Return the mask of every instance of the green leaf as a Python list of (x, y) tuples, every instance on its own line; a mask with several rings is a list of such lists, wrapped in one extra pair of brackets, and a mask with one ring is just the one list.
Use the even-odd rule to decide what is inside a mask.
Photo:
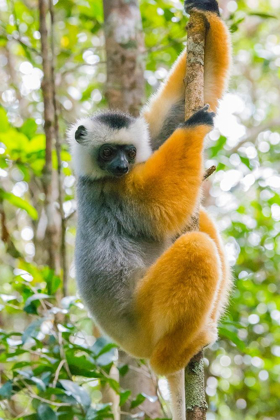
[(34, 136), (37, 130), (37, 125), (34, 119), (30, 118), (26, 120), (25, 121), (20, 129), (20, 131), (24, 134), (30, 139)]
[(86, 420), (98, 420), (103, 419), (114, 418), (114, 417), (111, 411), (111, 404), (97, 404), (95, 408), (93, 408), (91, 407), (87, 412), (86, 416)]
[(219, 327), (219, 335), (222, 337), (228, 338), (230, 340), (237, 346), (237, 348), (243, 352), (245, 351), (246, 347), (245, 343), (241, 340), (239, 338), (237, 335), (237, 329), (233, 330), (232, 328), (231, 330), (228, 328)]
[(49, 405), (45, 404), (40, 404), (37, 410), (37, 413), (40, 420), (58, 420), (58, 418), (56, 414)]
[(88, 360), (86, 356), (83, 355), (78, 357), (73, 354), (72, 355), (70, 351), (66, 351), (66, 359), (71, 371), (74, 375), (78, 375), (87, 377), (91, 377), (92, 376), (91, 372), (96, 368), (96, 366), (92, 358), (91, 359), (92, 361)]
[(117, 348), (117, 345), (113, 343), (106, 337), (101, 337), (97, 339), (91, 349), (96, 356), (96, 357), (100, 357), (101, 355), (111, 351), (111, 349), (116, 348)]
[(131, 391), (129, 390), (125, 390), (127, 391), (122, 391), (120, 394), (120, 400), (119, 405), (122, 406), (127, 400), (131, 394)]
[(61, 278), (55, 275), (54, 271), (49, 268), (50, 267), (45, 267), (43, 271), (43, 275), (45, 280), (47, 284), (47, 292), (51, 295), (55, 295), (56, 292), (62, 283)]
[(130, 407), (132, 409), (138, 406), (144, 402), (146, 398), (146, 397), (143, 393), (139, 393), (136, 397), (136, 398), (132, 400)]
[(22, 336), (22, 340), (23, 344), (30, 338), (36, 338), (40, 330), (41, 324), (43, 323), (44, 319), (45, 318), (42, 318), (38, 319), (33, 322), (27, 327)]
[(23, 309), (27, 312), (29, 311), (25, 310), (28, 308), (33, 301), (44, 299), (50, 298), (51, 296), (47, 294), (39, 293), (35, 293), (26, 300), (25, 305)]
[(10, 399), (12, 395), (13, 384), (12, 381), (8, 380), (0, 389), (0, 399)]
[(4, 108), (2, 107), (0, 107), (0, 132), (6, 132), (9, 128), (9, 124), (6, 112)]
[(227, 139), (226, 137), (222, 136), (220, 136), (220, 137), (215, 144), (209, 151), (209, 157), (212, 158), (216, 156), (223, 148), (226, 143)]
[(33, 377), (30, 378), (31, 381), (35, 383), (39, 391), (45, 391), (46, 389), (45, 383), (39, 378), (37, 378), (33, 376)]
[(63, 387), (67, 392), (70, 395), (80, 404), (87, 410), (90, 406), (91, 404), (91, 400), (87, 392), (81, 387), (75, 383), (69, 380), (60, 380), (60, 382)]
[(276, 19), (278, 18), (274, 15), (262, 12), (249, 12), (248, 15), (253, 16), (262, 17), (260, 18), (267, 19)]
[(121, 376), (124, 376), (129, 370), (129, 366), (126, 364), (121, 364), (123, 365), (118, 365), (118, 367), (117, 367)]
[(30, 204), (26, 201), (19, 197), (18, 197), (11, 193), (7, 192), (0, 188), (0, 198), (5, 199), (15, 206), (26, 211), (32, 219), (37, 220), (38, 218), (38, 214), (36, 209)]

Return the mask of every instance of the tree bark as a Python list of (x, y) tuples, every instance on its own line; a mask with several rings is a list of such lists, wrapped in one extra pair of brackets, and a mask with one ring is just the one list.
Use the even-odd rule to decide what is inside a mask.
[(188, 119), (191, 115), (204, 106), (204, 54), (205, 46), (206, 26), (206, 22), (203, 16), (194, 11), (191, 14), (187, 28), (188, 32), (187, 51), (187, 67), (185, 81), (185, 119)]
[(142, 27), (141, 16), (137, 0), (103, 0), (104, 11), (105, 33), (107, 64), (107, 78), (106, 95), (110, 108), (128, 112), (137, 117), (140, 108), (143, 103), (145, 82), (144, 77), (144, 39), (142, 31)]
[[(204, 106), (204, 59), (206, 28), (206, 22), (203, 16), (192, 10), (187, 28), (188, 32), (187, 53), (187, 61), (185, 83), (185, 118), (186, 120), (195, 112)], [(185, 370), (185, 384), (186, 406), (186, 416), (187, 420), (206, 420), (207, 405), (205, 396), (204, 383), (203, 350), (192, 358)], [(199, 230), (199, 215), (198, 208), (193, 217), (192, 230)], [(204, 179), (211, 175), (213, 167), (205, 173)]]
[(66, 237), (66, 222), (63, 207), (63, 177), (62, 170), (61, 147), (61, 142), (59, 128), (59, 113), (56, 89), (55, 66), (55, 40), (54, 31), (55, 17), (54, 13), (53, 0), (49, 0), (50, 22), (51, 28), (50, 26), (51, 56), (50, 54), (52, 94), (54, 114), (54, 123), (55, 145), (57, 160), (57, 178), (58, 200), (59, 204), (60, 226), (60, 262), (62, 271), (63, 287), (63, 296), (68, 296), (68, 271), (67, 260)]
[(47, 218), (47, 226), (45, 238), (46, 247), (48, 251), (48, 265), (57, 271), (59, 267), (59, 262), (57, 252), (57, 229), (55, 221), (55, 213), (53, 193), (52, 146), (55, 133), (54, 128), (54, 123), (55, 119), (52, 92), (52, 72), (48, 40), (48, 32), (46, 20), (47, 20), (48, 6), (47, 0), (39, 0), (40, 29), (41, 39), (41, 52), (44, 75), (41, 88), (42, 88), (44, 107), (44, 127), (46, 139), (45, 158), (45, 162), (42, 180), (45, 197), (45, 203), (44, 205)]
[[(139, 115), (139, 111), (144, 101), (145, 83), (144, 74), (144, 38), (138, 0), (103, 0), (104, 12), (104, 21), (107, 72), (106, 96), (110, 108), (127, 112), (134, 116)], [(119, 363), (131, 366), (131, 368), (127, 374), (120, 377), (120, 384), (123, 389), (130, 389), (132, 392), (132, 398), (144, 391), (148, 395), (155, 396), (157, 393), (155, 384), (145, 367), (139, 367), (136, 361), (120, 350), (119, 355)], [(161, 417), (161, 409), (159, 401), (152, 402), (147, 399), (134, 412), (144, 411), (151, 418)], [(130, 403), (126, 403), (122, 409), (121, 419), (127, 419), (132, 417), (129, 415), (130, 409)]]
[(186, 368), (185, 373), (185, 379), (186, 401), (186, 416), (187, 420), (205, 420), (208, 406), (205, 398), (204, 381), (204, 370), (203, 355), (203, 351), (201, 351), (193, 357)]

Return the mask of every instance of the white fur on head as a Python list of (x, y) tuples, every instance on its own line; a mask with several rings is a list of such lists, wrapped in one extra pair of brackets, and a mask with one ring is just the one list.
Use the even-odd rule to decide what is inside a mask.
[[(109, 125), (99, 120), (98, 116), (94, 117), (83, 118), (78, 120), (69, 130), (67, 135), (70, 146), (73, 161), (74, 169), (76, 176), (86, 176), (95, 179), (103, 178), (106, 174), (98, 165), (94, 157), (100, 146), (106, 143), (119, 144), (125, 144), (134, 145), (137, 149), (135, 163), (140, 163), (146, 161), (152, 153), (149, 135), (148, 126), (143, 116), (132, 120), (129, 126), (118, 129), (110, 127)], [(75, 138), (75, 134), (79, 126), (84, 126), (88, 132), (82, 141), (79, 144)]]

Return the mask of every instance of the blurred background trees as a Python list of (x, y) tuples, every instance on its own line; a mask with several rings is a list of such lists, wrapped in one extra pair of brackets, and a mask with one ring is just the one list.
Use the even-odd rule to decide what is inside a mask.
[[(112, 417), (111, 405), (104, 402), (104, 388), (119, 397), (122, 412), (134, 410), (136, 418), (169, 417), (167, 387), (163, 378), (153, 382), (154, 387), (140, 391), (138, 395), (131, 395), (126, 375), (140, 371), (142, 360), (135, 364), (117, 363), (117, 351), (113, 344), (93, 330), (92, 322), (76, 295), (73, 253), (75, 234), (75, 183), (65, 133), (70, 124), (76, 119), (106, 106), (110, 91), (106, 82), (107, 62), (105, 49), (102, 0), (60, 0), (49, 4), (51, 13), (47, 12), (45, 22), (48, 32), (47, 52), (42, 51), (43, 21), (39, 19), (39, 4), (33, 0), (0, 0), (0, 215), (1, 229), (0, 252), (0, 376), (0, 419), (46, 420), (97, 419)], [(205, 353), (206, 375), (206, 391), (209, 401), (208, 420), (280, 420), (280, 278), (280, 177), (279, 173), (280, 151), (280, 25), (279, 20), (280, 0), (222, 0), (220, 4), (232, 32), (234, 60), (229, 91), (221, 104), (214, 131), (210, 135), (207, 144), (205, 167), (217, 164), (218, 170), (205, 185), (205, 204), (216, 219), (225, 238), (226, 249), (236, 280), (230, 306), (220, 326), (220, 340)], [(138, 57), (138, 65), (144, 68), (146, 97), (155, 90), (182, 49), (185, 41), (185, 18), (181, 1), (141, 0), (140, 5), (145, 42)], [(109, 374), (113, 365), (117, 367), (121, 380)], [(49, 119), (50, 142), (46, 137), (43, 126)], [(50, 81), (49, 89), (43, 82), (43, 68)], [(50, 115), (43, 114), (47, 96)], [(145, 373), (150, 380), (149, 367), (144, 367)]]

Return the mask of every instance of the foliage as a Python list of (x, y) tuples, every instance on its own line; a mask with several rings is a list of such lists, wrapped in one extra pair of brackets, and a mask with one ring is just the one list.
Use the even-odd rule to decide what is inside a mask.
[[(93, 419), (112, 418), (111, 405), (102, 403), (102, 393), (105, 385), (120, 396), (121, 406), (127, 401), (141, 412), (141, 404), (147, 396), (144, 392), (132, 400), (129, 390), (123, 390), (109, 374), (117, 356), (115, 347), (104, 338), (97, 338), (81, 302), (77, 299), (72, 265), (75, 228), (74, 180), (68, 148), (64, 141), (61, 151), (66, 238), (70, 296), (62, 296), (62, 271), (54, 273), (46, 264), (45, 245), (46, 219), (43, 183), (43, 171), (45, 159), (45, 137), (43, 129), (43, 105), (40, 87), (43, 75), (41, 58), (38, 7), (34, 0), (0, 2), (1, 21), (0, 32), (0, 169), (0, 217), (1, 223), (0, 258), (0, 288), (1, 366), (0, 417), (7, 419), (50, 420)], [(279, 126), (280, 29), (278, 19), (280, 8), (279, 0), (226, 1), (228, 23), (233, 34), (234, 61), (230, 91), (222, 104), (215, 129), (210, 136), (206, 153), (206, 166), (218, 165), (217, 172), (205, 186), (205, 203), (218, 220), (224, 236), (235, 282), (230, 306), (220, 326), (220, 340), (206, 354), (206, 389), (209, 399), (209, 420), (279, 420), (280, 378), (280, 300), (279, 296), (280, 246), (280, 187), (279, 166), (280, 141)], [(55, 5), (55, 67), (61, 139), (65, 137), (66, 128), (77, 118), (104, 106), (105, 64), (102, 1), (59, 0)], [(185, 34), (182, 2), (142, 0), (140, 5), (145, 33), (147, 96), (157, 87), (182, 49)], [(161, 402), (168, 398), (164, 381), (160, 380)], [(57, 174), (58, 160), (53, 150), (53, 171)], [(119, 366), (120, 375), (125, 375), (129, 367)], [(60, 219), (57, 211), (55, 222)]]

